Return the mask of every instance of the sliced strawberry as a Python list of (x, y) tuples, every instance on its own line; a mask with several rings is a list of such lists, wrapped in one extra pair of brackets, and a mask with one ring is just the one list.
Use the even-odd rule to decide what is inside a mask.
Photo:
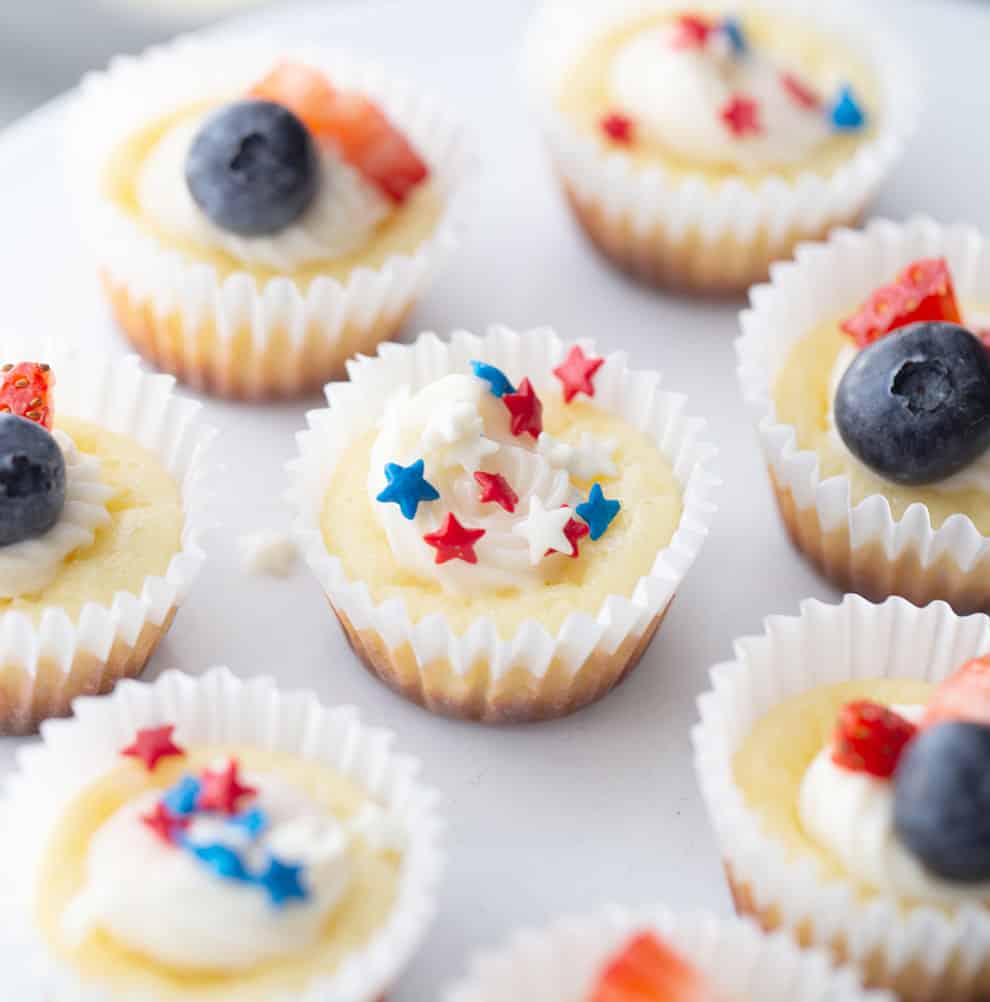
[(52, 388), (55, 382), (54, 374), (48, 364), (23, 362), (15, 365), (7, 364), (2, 367), (2, 381), (0, 385), (0, 413), (11, 413), (37, 422), (51, 431), (53, 418)]
[(990, 654), (968, 661), (938, 686), (929, 702), (920, 726), (925, 728), (944, 721), (955, 720), (966, 721), (990, 725)]
[(880, 704), (863, 700), (849, 703), (840, 712), (835, 732), (832, 759), (836, 764), (851, 771), (864, 772), (880, 778), (887, 778), (893, 775), (905, 746), (915, 736), (917, 729), (914, 724)]
[(317, 137), (334, 143), (345, 161), (355, 168), (395, 203), (403, 202), (411, 190), (429, 176), (429, 168), (406, 138), (390, 121), (378, 105), (362, 95), (338, 90), (318, 71), (297, 63), (282, 63), (251, 90), (251, 96), (280, 103), (295, 113)]
[(643, 932), (635, 936), (609, 960), (587, 1002), (708, 1002), (710, 993), (703, 977), (690, 963), (651, 932)]
[(918, 260), (910, 265), (899, 275), (894, 283), (876, 289), (857, 312), (842, 323), (841, 329), (853, 338), (859, 347), (865, 347), (894, 330), (912, 323), (923, 321), (940, 321), (962, 323), (947, 262), (944, 258)]

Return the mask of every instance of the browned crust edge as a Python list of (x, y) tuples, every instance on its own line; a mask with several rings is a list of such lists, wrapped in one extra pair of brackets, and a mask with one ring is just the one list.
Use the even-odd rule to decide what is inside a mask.
[(917, 547), (908, 547), (893, 560), (888, 557), (882, 543), (877, 542), (853, 548), (847, 523), (825, 533), (815, 507), (799, 508), (791, 490), (780, 483), (770, 468), (770, 477), (780, 514), (793, 544), (827, 579), (846, 592), (856, 592), (875, 602), (881, 602), (892, 595), (900, 595), (920, 607), (938, 599), (947, 601), (959, 615), (990, 611), (990, 557), (985, 558), (965, 572), (948, 553), (928, 566), (923, 567)]
[(408, 645), (391, 651), (375, 630), (356, 630), (346, 615), (331, 604), (351, 647), (369, 671), (401, 695), (432, 713), (489, 724), (508, 724), (548, 720), (566, 716), (602, 698), (634, 670), (664, 619), (670, 606), (653, 619), (641, 636), (629, 638), (611, 655), (594, 652), (575, 675), (555, 659), (542, 678), (537, 678), (523, 668), (511, 668), (494, 682), (490, 681), (488, 664), (481, 661), (464, 674), (456, 673), (446, 659), (424, 666), (419, 665), (414, 653)]
[(173, 605), (161, 624), (145, 623), (134, 646), (127, 645), (118, 636), (105, 660), (86, 652), (78, 651), (66, 672), (52, 660), (42, 660), (35, 671), (29, 671), (17, 663), (4, 664), (0, 669), (0, 735), (26, 735), (35, 733), (45, 719), (70, 715), (72, 701), (81, 696), (102, 695), (110, 692), (121, 679), (138, 677), (143, 670), (174, 619), (177, 609)]

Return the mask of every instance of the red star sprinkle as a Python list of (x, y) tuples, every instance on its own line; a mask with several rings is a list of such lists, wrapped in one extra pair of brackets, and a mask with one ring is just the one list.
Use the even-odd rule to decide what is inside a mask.
[(818, 109), (821, 105), (821, 99), (815, 91), (794, 74), (785, 72), (780, 75), (780, 82), (785, 91), (801, 106), (808, 109)]
[(159, 837), (168, 844), (173, 845), (177, 844), (176, 832), (188, 828), (191, 819), (174, 816), (163, 802), (158, 802), (153, 812), (141, 816), (140, 820)]
[(225, 767), (219, 771), (208, 769), (204, 771), (201, 777), (201, 788), (196, 805), (198, 811), (212, 811), (228, 815), (232, 815), (238, 812), (240, 799), (257, 795), (257, 790), (241, 784), (238, 775), (239, 766), (235, 759), (230, 759)]
[(524, 378), (515, 393), (502, 395), (501, 399), (511, 414), (511, 431), (514, 436), (518, 436), (524, 433), (530, 434), (534, 439), (538, 438), (542, 431), (542, 405), (535, 393), (529, 379)]
[(157, 728), (150, 728), (139, 730), (132, 744), (122, 749), (121, 755), (140, 759), (148, 771), (153, 771), (161, 758), (185, 755), (184, 750), (175, 744), (171, 739), (175, 729), (174, 725), (165, 725)]
[(594, 388), (592, 378), (604, 362), (603, 358), (588, 358), (580, 346), (575, 344), (570, 350), (564, 362), (552, 370), (562, 384), (565, 402), (570, 403), (574, 396), (582, 392), (590, 397), (594, 396)]
[(613, 112), (604, 116), (600, 123), (603, 132), (614, 142), (626, 144), (631, 143), (633, 138), (633, 120), (624, 114)]
[(473, 548), (475, 543), (486, 534), (486, 530), (466, 528), (460, 524), (453, 513), (448, 512), (440, 530), (422, 536), (426, 543), (436, 549), (435, 563), (441, 564), (454, 559), (459, 559), (471, 564), (477, 563), (477, 557)]
[(480, 487), (479, 498), (481, 503), (497, 502), (506, 512), (513, 513), (519, 500), (518, 496), (504, 477), (500, 474), (494, 474), (478, 471), (474, 473), (474, 478)]
[(720, 112), (721, 119), (735, 136), (741, 138), (749, 134), (761, 134), (763, 129), (759, 116), (759, 105), (754, 100), (738, 94), (733, 96)]
[(702, 48), (706, 45), (713, 26), (710, 22), (701, 17), (690, 15), (681, 15), (676, 22), (678, 31), (673, 40), (674, 47), (679, 49), (694, 48)]
[[(584, 522), (572, 517), (564, 527), (563, 532), (572, 546), (570, 556), (576, 559), (579, 555), (578, 541), (589, 534), (590, 530), (589, 526)], [(557, 551), (550, 549), (546, 553), (547, 556)]]

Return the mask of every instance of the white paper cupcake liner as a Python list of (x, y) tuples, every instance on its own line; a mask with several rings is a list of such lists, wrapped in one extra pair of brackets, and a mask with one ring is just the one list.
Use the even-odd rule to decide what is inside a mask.
[[(457, 330), (447, 342), (428, 332), (408, 346), (381, 345), (377, 357), (362, 357), (348, 364), (349, 381), (326, 386), (329, 408), (308, 413), (309, 430), (298, 435), (300, 457), (288, 465), (292, 484), (288, 497), (295, 511), (294, 533), (299, 546), (362, 658), (385, 680), (430, 709), (489, 721), (543, 718), (569, 712), (602, 695), (634, 666), (699, 552), (715, 510), (710, 494), (718, 482), (707, 467), (716, 450), (701, 438), (705, 422), (684, 416), (685, 397), (658, 389), (658, 373), (630, 369), (624, 352), (609, 354), (595, 378), (595, 406), (619, 416), (649, 436), (672, 467), (683, 493), (683, 515), (669, 545), (657, 554), (650, 573), (639, 580), (631, 595), (609, 595), (596, 616), (572, 612), (554, 636), (535, 620), (524, 621), (510, 640), (500, 637), (493, 620), (480, 618), (460, 634), (438, 613), (414, 623), (401, 599), (375, 603), (365, 582), (348, 579), (338, 559), (327, 551), (320, 531), (320, 517), (330, 477), (350, 441), (374, 426), (398, 387), (408, 385), (413, 392), (453, 371), (468, 372), (471, 359), (484, 359), (511, 374), (529, 375), (537, 392), (556, 383), (551, 373), (570, 347), (548, 328), (519, 333), (495, 326), (483, 337)], [(514, 689), (520, 669), (528, 681), (522, 693)]]
[(68, 714), (70, 701), (79, 695), (107, 691), (121, 676), (139, 674), (189, 590), (204, 561), (202, 535), (209, 527), (209, 497), (204, 485), (204, 457), (215, 431), (200, 422), (200, 404), (175, 396), (173, 377), (145, 373), (134, 356), (113, 359), (99, 352), (78, 351), (61, 343), (40, 344), (12, 336), (0, 336), (3, 359), (47, 361), (55, 370), (55, 413), (84, 419), (130, 437), (155, 454), (180, 487), (184, 517), (180, 549), (172, 558), (164, 575), (146, 578), (139, 593), (118, 592), (109, 606), (88, 602), (75, 618), (59, 607), (46, 607), (37, 624), (21, 611), (0, 613), (0, 733), (32, 732), (45, 717)]
[(864, 990), (857, 974), (849, 968), (834, 969), (824, 950), (800, 950), (791, 938), (782, 934), (766, 936), (751, 921), (718, 919), (703, 913), (676, 914), (661, 906), (631, 910), (611, 907), (594, 916), (561, 919), (544, 929), (518, 932), (505, 947), (475, 957), (468, 977), (445, 993), (442, 1002), (519, 1002), (530, 999), (542, 1002), (577, 1002), (588, 999), (597, 977), (610, 956), (639, 931), (654, 931), (705, 974), (717, 1002), (894, 1002), (890, 994)]
[(821, 881), (811, 857), (796, 858), (764, 830), (733, 779), (733, 757), (758, 720), (783, 700), (811, 689), (854, 679), (887, 678), (940, 682), (966, 661), (990, 651), (990, 619), (981, 615), (960, 618), (942, 601), (921, 609), (896, 596), (877, 606), (851, 594), (838, 606), (807, 600), (798, 617), (769, 617), (764, 636), (743, 638), (735, 644), (735, 660), (712, 669), (712, 690), (699, 698), (701, 721), (693, 731), (697, 775), (740, 910), (756, 914), (766, 924), (790, 929), (806, 943), (830, 947), (836, 956), (860, 967), (874, 984), (895, 989), (906, 1002), (973, 1002), (990, 992), (990, 910), (968, 904), (949, 911), (921, 905), (909, 907), (881, 893), (862, 900), (850, 880)]
[[(9, 781), (0, 809), (1, 902), (5, 896), (8, 935), (19, 935), (33, 968), (50, 991), (51, 1002), (151, 1002), (145, 994), (109, 988), (96, 982), (82, 982), (75, 972), (58, 961), (36, 933), (33, 911), (34, 882), (51, 833), (71, 801), (119, 760), (120, 751), (140, 728), (173, 723), (185, 745), (221, 744), (256, 746), (328, 765), (359, 785), (404, 828), (407, 838), (397, 898), (386, 923), (331, 974), (315, 978), (304, 988), (269, 998), (266, 1002), (374, 1002), (392, 984), (421, 941), (434, 915), (436, 893), (443, 862), (440, 841), (442, 826), (436, 808), (438, 797), (418, 782), (419, 762), (393, 752), (391, 733), (364, 725), (354, 707), (323, 707), (311, 693), (279, 691), (270, 677), (241, 681), (225, 668), (216, 668), (196, 679), (171, 670), (152, 684), (124, 681), (109, 698), (77, 700), (73, 720), (48, 722), (42, 729), (43, 743), (21, 750), (18, 773)], [(233, 990), (210, 997), (229, 1002), (239, 997)]]
[[(862, 6), (834, 0), (825, 5), (814, 0), (758, 0), (755, 8), (807, 20), (873, 69), (879, 84), (881, 107), (876, 113), (877, 131), (862, 143), (849, 161), (829, 177), (808, 170), (792, 182), (775, 176), (752, 188), (735, 179), (711, 186), (700, 172), (675, 179), (661, 166), (638, 167), (622, 150), (608, 150), (559, 112), (554, 95), (564, 75), (592, 40), (620, 24), (651, 14), (684, 9), (676, 0), (621, 0), (597, 5), (579, 0), (546, 0), (529, 27), (524, 52), (525, 74), (553, 163), (582, 224), (603, 250), (627, 268), (657, 282), (716, 292), (737, 292), (766, 277), (769, 262), (789, 255), (797, 241), (823, 237), (830, 227), (854, 222), (880, 189), (917, 126), (922, 102), (918, 63), (890, 30), (863, 19)], [(691, 10), (724, 13), (726, 5), (718, 0), (697, 0)]]
[(799, 247), (794, 261), (774, 266), (771, 283), (751, 290), (751, 308), (741, 314), (742, 337), (738, 340), (739, 378), (744, 397), (751, 408), (784, 520), (796, 544), (838, 585), (877, 600), (896, 592), (921, 605), (941, 597), (962, 613), (990, 609), (990, 539), (980, 534), (970, 517), (960, 512), (933, 530), (929, 509), (920, 503), (911, 505), (900, 519), (895, 519), (885, 496), (873, 495), (853, 506), (849, 477), (822, 478), (816, 452), (799, 449), (794, 427), (779, 422), (772, 395), (773, 385), (795, 343), (845, 306), (852, 312), (879, 285), (886, 284), (911, 261), (925, 257), (946, 256), (961, 304), (990, 302), (990, 246), (985, 238), (968, 226), (945, 227), (919, 217), (903, 224), (877, 220), (863, 231), (840, 230), (826, 243)]
[[(223, 395), (250, 398), (294, 395), (317, 388), (342, 371), (343, 360), (395, 334), (402, 319), (456, 245), (469, 207), (466, 186), (475, 169), (475, 158), (466, 136), (441, 107), (376, 66), (337, 51), (314, 48), (277, 48), (251, 41), (217, 43), (186, 38), (135, 57), (117, 57), (107, 71), (86, 76), (70, 121), (69, 157), (81, 231), (108, 286), (118, 316), (141, 351), (191, 384)], [(244, 92), (282, 58), (297, 59), (326, 71), (334, 83), (372, 97), (404, 131), (429, 163), (435, 187), (445, 206), (434, 230), (413, 253), (392, 255), (379, 268), (357, 267), (343, 283), (328, 276), (317, 277), (304, 288), (289, 277), (274, 277), (261, 284), (246, 270), (222, 277), (214, 267), (165, 246), (104, 195), (104, 170), (115, 149), (132, 134), (170, 112), (213, 95)]]

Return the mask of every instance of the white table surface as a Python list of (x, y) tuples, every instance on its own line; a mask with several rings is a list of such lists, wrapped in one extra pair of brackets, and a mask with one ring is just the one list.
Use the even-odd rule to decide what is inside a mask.
[[(730, 656), (733, 637), (758, 631), (767, 613), (794, 613), (803, 597), (837, 597), (791, 550), (776, 517), (761, 460), (737, 390), (733, 346), (739, 302), (707, 303), (641, 289), (606, 266), (580, 237), (558, 197), (517, 80), (517, 48), (529, 3), (523, 0), (482, 3), (459, 0), (407, 0), (330, 9), (324, 5), (267, 12), (244, 24), (368, 51), (440, 94), (476, 129), (485, 163), (477, 215), (466, 243), (415, 312), (405, 331), (479, 329), (496, 320), (517, 327), (551, 323), (567, 337), (594, 337), (602, 350), (625, 349), (640, 366), (663, 370), (667, 385), (690, 394), (690, 412), (710, 418), (710, 436), (720, 445), (721, 509), (710, 539), (636, 674), (605, 700), (567, 720), (499, 730), (434, 717), (396, 696), (365, 672), (351, 653), (316, 583), (303, 565), (286, 581), (246, 576), (237, 562), (236, 539), (243, 532), (286, 525), (283, 464), (294, 452), (293, 434), (316, 399), (291, 405), (251, 407), (206, 401), (207, 418), (223, 431), (213, 478), (221, 527), (209, 542), (209, 563), (152, 662), (148, 678), (173, 665), (193, 674), (223, 662), (242, 675), (272, 674), (285, 686), (313, 687), (324, 700), (358, 704), (367, 720), (395, 729), (400, 747), (421, 757), (428, 780), (442, 791), (449, 824), (449, 862), (433, 933), (392, 995), (393, 1002), (432, 1002), (474, 948), (501, 942), (512, 928), (612, 901), (730, 909), (716, 850), (694, 781), (688, 735), (709, 666)], [(965, 220), (990, 229), (990, 202), (985, 163), (990, 90), (983, 84), (990, 11), (931, 2), (879, 3), (914, 41), (926, 67), (929, 101), (921, 134), (882, 197), (877, 212), (897, 219), (923, 210), (944, 221)], [(127, 351), (111, 324), (66, 218), (58, 146), (64, 104), (58, 101), (0, 135), (2, 326), (45, 331), (53, 327), (100, 350)], [(18, 981), (18, 957), (0, 955), (8, 998), (38, 1002), (37, 992)], [(10, 769), (19, 741), (0, 741), (0, 770)]]

